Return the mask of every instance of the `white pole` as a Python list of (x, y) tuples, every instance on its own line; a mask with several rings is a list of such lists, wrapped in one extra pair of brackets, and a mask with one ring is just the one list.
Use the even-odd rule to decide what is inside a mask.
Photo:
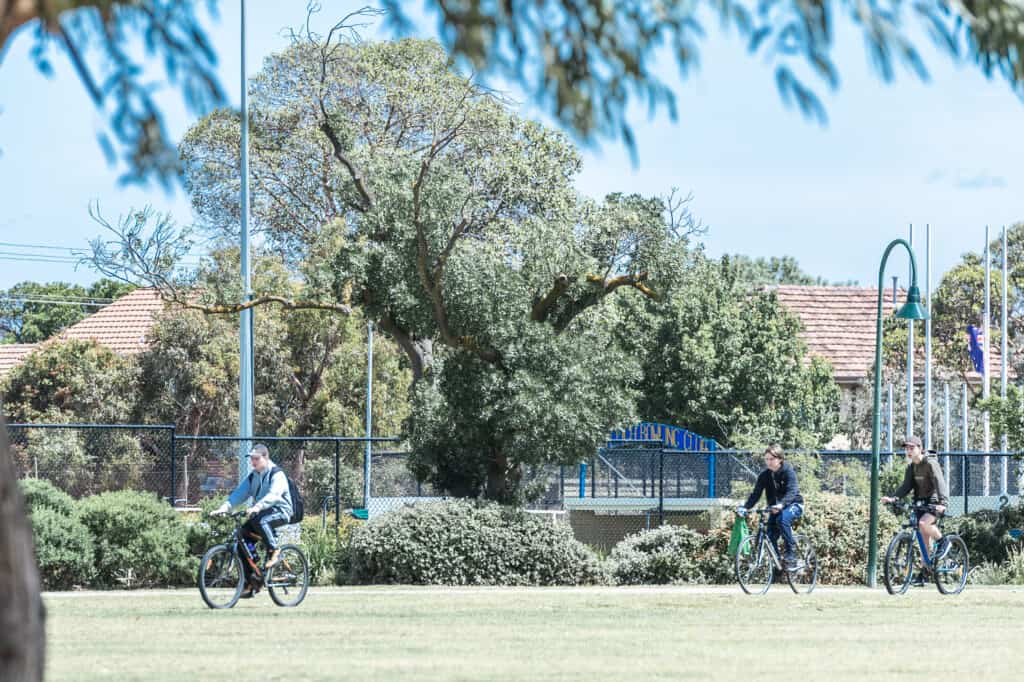
[[(990, 296), (991, 260), (990, 254), (989, 229), (986, 224), (985, 231), (984, 263), (985, 265), (984, 290), (983, 347), (983, 399), (988, 399), (990, 395), (990, 363), (989, 348), (991, 303)], [(983, 459), (983, 496), (990, 496), (990, 459), (987, 455), (991, 450), (989, 413), (986, 409), (983, 413), (983, 449), (986, 455)]]
[(930, 224), (926, 224), (926, 236), (925, 282), (928, 317), (925, 321), (925, 389), (923, 414), (924, 424), (924, 444), (926, 450), (930, 450), (932, 446), (931, 391), (931, 364), (932, 340), (931, 317), (932, 308), (931, 304), (930, 275), (931, 258), (930, 239)]
[[(968, 399), (968, 389), (967, 384), (965, 381), (962, 385), (961, 407), (962, 421), (962, 452), (961, 459), (962, 467), (961, 486), (965, 500), (968, 499), (970, 491), (969, 485), (970, 477), (970, 460), (966, 454), (969, 448)], [(965, 503), (964, 513), (969, 512)]]
[[(1001, 297), (1001, 397), (1005, 402), (1007, 390), (1008, 320), (1007, 310), (1008, 283), (1007, 231), (1004, 224), (1002, 231), (1002, 286)], [(1009, 471), (1007, 454), (1008, 448), (1008, 435), (1004, 432), (1001, 438), (1000, 449), (1004, 455), (1001, 459), (1001, 474), (1002, 478), (1001, 491), (1003, 495), (1007, 495)]]
[[(908, 330), (906, 373), (907, 380), (906, 393), (907, 398), (906, 411), (906, 437), (914, 436), (914, 320), (907, 320)], [(913, 251), (913, 225), (911, 224), (909, 228), (909, 243)], [(912, 271), (908, 276), (908, 283), (914, 279)]]
[[(253, 327), (253, 312), (250, 307), (241, 312), (239, 323), (240, 352), (239, 385), (240, 390), (239, 405), (239, 434), (240, 438), (239, 471), (240, 480), (248, 474), (249, 467), (247, 454), (252, 445), (254, 396)], [(248, 302), (252, 296), (249, 244), (249, 190), (248, 186), (249, 162), (247, 89), (245, 48), (246, 44), (245, 33), (246, 25), (245, 0), (241, 0), (241, 149), (240, 234), (240, 262), (243, 281), (243, 302)]]
[(944, 438), (943, 449), (946, 454), (944, 458), (944, 473), (948, 484), (950, 477), (950, 457), (948, 453), (950, 449), (950, 398), (949, 383), (944, 381)]

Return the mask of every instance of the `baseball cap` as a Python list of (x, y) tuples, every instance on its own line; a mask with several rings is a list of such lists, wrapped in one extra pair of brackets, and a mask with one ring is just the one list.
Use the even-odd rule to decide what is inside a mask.
[(923, 446), (921, 438), (917, 436), (909, 436), (904, 439), (903, 444), (905, 446), (910, 445), (914, 445), (920, 448), (924, 447)]

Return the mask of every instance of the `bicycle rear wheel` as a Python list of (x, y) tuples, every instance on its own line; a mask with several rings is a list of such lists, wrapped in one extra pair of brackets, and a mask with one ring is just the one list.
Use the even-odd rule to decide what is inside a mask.
[(798, 564), (797, 569), (793, 571), (786, 570), (787, 580), (792, 590), (798, 594), (809, 594), (815, 588), (818, 576), (818, 562), (814, 548), (809, 538), (803, 534), (798, 534), (793, 537), (796, 542), (796, 553)]
[(757, 544), (758, 535), (751, 535), (744, 539), (737, 549), (734, 565), (736, 578), (744, 592), (748, 594), (764, 594), (771, 585), (774, 573), (773, 561), (765, 544)]
[(949, 553), (932, 569), (937, 588), (942, 594), (951, 595), (959, 594), (965, 587), (969, 571), (969, 555), (965, 544), (959, 536), (953, 535), (947, 535), (950, 544)]
[(244, 576), (240, 559), (227, 545), (218, 545), (209, 549), (201, 559), (197, 582), (202, 599), (212, 609), (230, 608), (237, 602), (243, 589)]
[(266, 585), (271, 598), (278, 606), (293, 607), (302, 602), (308, 590), (310, 578), (308, 562), (303, 552), (296, 545), (285, 545), (280, 548), (280, 561), (267, 572)]
[(914, 565), (915, 550), (914, 545), (914, 536), (910, 533), (905, 531), (897, 534), (890, 543), (885, 555), (883, 567), (883, 574), (885, 586), (889, 594), (902, 594), (906, 592), (911, 582)]

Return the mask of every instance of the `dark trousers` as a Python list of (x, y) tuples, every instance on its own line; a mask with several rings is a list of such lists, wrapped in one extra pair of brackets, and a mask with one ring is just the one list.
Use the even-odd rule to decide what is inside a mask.
[[(263, 542), (268, 551), (273, 551), (277, 549), (277, 543), (274, 529), (287, 524), (288, 518), (278, 510), (272, 509), (265, 509), (254, 516), (250, 517), (242, 527), (241, 536), (247, 540), (259, 537)], [(251, 579), (252, 570), (247, 561), (243, 560), (243, 570), (247, 582)]]
[(795, 559), (795, 542), (792, 529), (792, 523), (803, 515), (803, 507), (799, 503), (793, 503), (773, 516), (768, 528), (769, 537), (776, 546), (781, 533), (785, 546), (785, 560)]

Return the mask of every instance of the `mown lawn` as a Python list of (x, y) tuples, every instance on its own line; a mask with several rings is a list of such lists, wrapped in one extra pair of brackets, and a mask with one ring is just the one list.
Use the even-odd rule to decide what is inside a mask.
[(796, 596), (781, 584), (762, 597), (745, 596), (735, 587), (526, 589), (504, 588), (314, 588), (298, 609), (279, 609), (263, 594), (228, 611), (208, 611), (195, 590), (48, 594), (48, 680), (721, 680), (769, 679), (780, 682), (959, 679), (978, 681), (1017, 679), (1023, 661), (1024, 589), (971, 587), (958, 597), (941, 597), (933, 587), (914, 589), (904, 597), (890, 597), (882, 590), (821, 588), (810, 596)]

